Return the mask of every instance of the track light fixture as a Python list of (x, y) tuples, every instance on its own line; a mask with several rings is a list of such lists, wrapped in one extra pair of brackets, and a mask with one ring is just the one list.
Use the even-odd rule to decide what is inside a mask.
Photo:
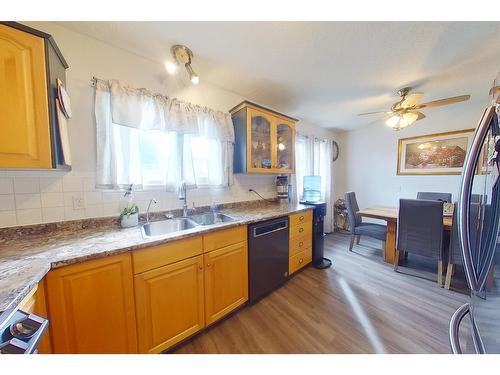
[(176, 74), (180, 65), (184, 65), (191, 81), (194, 84), (198, 84), (200, 79), (194, 70), (191, 65), (193, 57), (193, 53), (188, 47), (181, 45), (175, 45), (170, 48), (172, 55), (172, 60), (167, 61), (165, 64), (165, 68), (169, 74)]

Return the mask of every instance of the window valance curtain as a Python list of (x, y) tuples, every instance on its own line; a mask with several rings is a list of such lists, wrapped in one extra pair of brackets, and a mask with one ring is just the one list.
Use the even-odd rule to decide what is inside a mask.
[(96, 90), (110, 91), (111, 114), (113, 123), (142, 130), (154, 130), (166, 132), (173, 131), (179, 133), (203, 136), (210, 139), (229, 142), (234, 142), (234, 131), (230, 114), (220, 111), (216, 111), (206, 107), (182, 101), (159, 94), (155, 94), (144, 88), (133, 88), (115, 80), (96, 80)]
[(103, 188), (119, 188), (131, 184), (141, 187), (154, 186), (174, 189), (182, 179), (190, 186), (226, 186), (232, 182), (232, 159), (234, 136), (232, 121), (229, 113), (215, 110), (151, 92), (147, 89), (130, 87), (116, 80), (95, 80), (95, 106), (97, 145), (97, 186)]

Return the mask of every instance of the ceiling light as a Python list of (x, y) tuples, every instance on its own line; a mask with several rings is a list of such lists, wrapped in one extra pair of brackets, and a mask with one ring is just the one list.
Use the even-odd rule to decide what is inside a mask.
[(188, 72), (190, 79), (193, 84), (198, 84), (199, 82), (199, 77), (194, 71), (190, 63), (187, 63), (185, 66)]
[(172, 75), (176, 73), (178, 69), (178, 65), (174, 62), (170, 61), (166, 61), (168, 62), (165, 62), (165, 67), (168, 73)]
[(418, 114), (411, 112), (406, 112), (408, 113), (404, 113), (401, 119), (400, 123), (400, 127), (403, 128), (412, 125), (418, 118)]
[(395, 115), (391, 117), (386, 121), (386, 125), (387, 125), (392, 128), (398, 127), (397, 126), (400, 120), (400, 117), (397, 115)]
[[(190, 80), (194, 84), (198, 84), (200, 79), (198, 75), (194, 71), (191, 65), (194, 56), (192, 52), (188, 47), (181, 45), (175, 45), (171, 47), (171, 52), (173, 57), (177, 64), (176, 68), (181, 65), (184, 65), (189, 75)], [(166, 63), (167, 72), (168, 70), (170, 74), (169, 68)]]

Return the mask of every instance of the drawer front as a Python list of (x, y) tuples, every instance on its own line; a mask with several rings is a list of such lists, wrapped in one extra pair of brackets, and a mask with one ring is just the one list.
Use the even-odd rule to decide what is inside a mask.
[(293, 274), (295, 272), (304, 267), (312, 261), (312, 251), (311, 249), (307, 249), (293, 256), (289, 259), (289, 275)]
[(312, 247), (312, 237), (311, 235), (307, 236), (297, 236), (290, 239), (289, 246), (289, 256), (291, 257), (305, 250), (313, 248)]
[(296, 237), (311, 237), (312, 235), (312, 223), (313, 222), (310, 221), (299, 224), (290, 227), (289, 237), (290, 239)]
[(203, 253), (203, 247), (202, 236), (189, 238), (151, 247), (144, 249), (133, 251), (132, 256), (134, 274), (137, 274), (195, 256), (199, 255)]
[(306, 210), (308, 211), (304, 211), (297, 213), (292, 214), (288, 217), (290, 217), (290, 227), (307, 222), (311, 222), (312, 220), (312, 210)]
[(248, 240), (247, 239), (247, 226), (245, 225), (240, 226), (223, 230), (219, 230), (205, 235), (203, 237), (203, 247), (205, 253), (217, 249), (234, 244)]

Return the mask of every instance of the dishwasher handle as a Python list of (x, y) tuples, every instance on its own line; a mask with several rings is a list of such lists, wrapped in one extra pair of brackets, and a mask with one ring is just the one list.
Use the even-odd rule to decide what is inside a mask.
[(271, 233), (283, 230), (286, 230), (288, 227), (288, 218), (286, 218), (281, 220), (256, 226), (252, 228), (252, 236), (255, 238), (262, 236), (267, 235)]

